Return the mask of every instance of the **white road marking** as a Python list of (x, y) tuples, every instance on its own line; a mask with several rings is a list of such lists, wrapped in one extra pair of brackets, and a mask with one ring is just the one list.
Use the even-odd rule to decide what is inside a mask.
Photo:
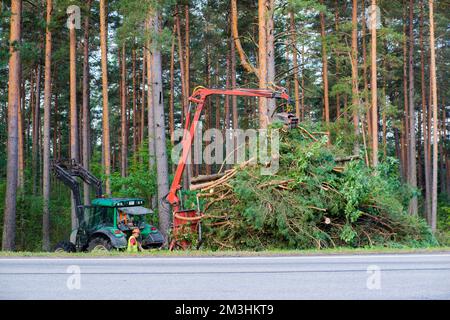
[(333, 259), (337, 260), (342, 259), (389, 259), (393, 258), (398, 259), (429, 258), (450, 258), (450, 254), (400, 254), (396, 255), (390, 254), (383, 255), (378, 254), (376, 255), (329, 255), (323, 256), (319, 255), (315, 256), (275, 256), (253, 257), (172, 257), (140, 257), (118, 258), (111, 257), (97, 258), (82, 257), (66, 258), (65, 257), (59, 258), (36, 258), (32, 257), (16, 258), (12, 258), (4, 257), (0, 258), (0, 263), (4, 262), (31, 261), (97, 261), (107, 262), (128, 261), (132, 260), (135, 261), (168, 261), (172, 260), (177, 261), (188, 261), (203, 260), (201, 261), (209, 260), (213, 261), (222, 260), (297, 260), (320, 259)]

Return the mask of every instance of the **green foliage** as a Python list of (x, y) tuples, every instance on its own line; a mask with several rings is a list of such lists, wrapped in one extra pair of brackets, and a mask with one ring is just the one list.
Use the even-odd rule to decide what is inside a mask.
[[(323, 248), (341, 246), (350, 246), (354, 247), (403, 245), (422, 246), (437, 244), (425, 222), (420, 218), (408, 216), (406, 210), (412, 191), (401, 183), (397, 174), (397, 163), (390, 158), (383, 162), (376, 171), (366, 167), (363, 161), (352, 161), (345, 164), (343, 172), (335, 172), (334, 167), (343, 165), (335, 161), (336, 155), (344, 152), (335, 146), (328, 149), (326, 139), (313, 140), (300, 129), (283, 134), (280, 149), (280, 169), (275, 176), (260, 176), (260, 167), (248, 167), (240, 171), (230, 183), (233, 195), (226, 200), (217, 202), (211, 205), (206, 213), (215, 216), (225, 217), (225, 224), (215, 227), (213, 222), (205, 225), (205, 237), (209, 248), (231, 247), (241, 249), (294, 248)], [(267, 186), (272, 181), (289, 181), (288, 188), (280, 188), (275, 184)], [(317, 128), (310, 128), (311, 132), (321, 130)]]
[(111, 188), (113, 196), (118, 197), (141, 197), (145, 199), (147, 204), (148, 205), (152, 203), (152, 198), (156, 193), (157, 188), (156, 185), (156, 176), (155, 167), (151, 170), (148, 169), (149, 158), (148, 149), (148, 144), (146, 143), (140, 147), (136, 156), (132, 159), (131, 164), (128, 169), (128, 174), (126, 177), (122, 177), (119, 172), (113, 173), (111, 177)]

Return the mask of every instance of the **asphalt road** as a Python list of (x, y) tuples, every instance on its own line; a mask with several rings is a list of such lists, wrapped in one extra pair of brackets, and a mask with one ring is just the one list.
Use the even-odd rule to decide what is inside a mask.
[(0, 299), (207, 299), (268, 299), (272, 300), (283, 299), (450, 299), (450, 254), (351, 255), (327, 256), (224, 258), (211, 257), (191, 258), (159, 257), (131, 258), (0, 258)]

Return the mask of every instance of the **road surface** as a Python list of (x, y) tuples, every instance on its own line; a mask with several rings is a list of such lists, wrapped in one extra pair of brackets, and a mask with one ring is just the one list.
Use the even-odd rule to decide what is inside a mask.
[(279, 257), (245, 257), (233, 258), (203, 257), (89, 258), (0, 258), (0, 299), (134, 299), (138, 298), (147, 299), (268, 299), (272, 300), (283, 299), (450, 299), (450, 253), (438, 254), (403, 254), (357, 255)]

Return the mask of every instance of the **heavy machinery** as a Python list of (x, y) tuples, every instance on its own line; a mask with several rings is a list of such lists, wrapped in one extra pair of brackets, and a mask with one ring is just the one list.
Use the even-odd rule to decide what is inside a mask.
[[(272, 99), (284, 99), (289, 106), (290, 102), (290, 98), (283, 88), (276, 88), (276, 90), (266, 89), (244, 89), (242, 88), (229, 90), (219, 89), (212, 89), (201, 87), (197, 87), (189, 99), (190, 102), (189, 107), (185, 114), (185, 133), (182, 140), (182, 154), (179, 160), (171, 187), (168, 194), (165, 199), (171, 206), (173, 215), (172, 238), (169, 249), (173, 250), (176, 246), (185, 249), (190, 245), (189, 241), (180, 237), (185, 232), (186, 228), (193, 233), (197, 233), (199, 238), (199, 243), (201, 243), (201, 226), (200, 222), (203, 216), (198, 205), (196, 210), (182, 208), (178, 193), (181, 189), (180, 183), (192, 145), (197, 126), (207, 97), (214, 95), (253, 97)], [(273, 118), (282, 122), (289, 129), (297, 127), (299, 119), (289, 112), (282, 112), (273, 115)], [(195, 105), (193, 115), (191, 120), (192, 105)]]
[[(120, 249), (126, 249), (129, 236), (134, 228), (139, 228), (141, 231), (141, 244), (144, 249), (155, 247), (160, 247), (164, 244), (164, 239), (160, 231), (154, 226), (146, 222), (145, 217), (154, 212), (144, 207), (144, 200), (139, 198), (104, 198), (102, 190), (102, 182), (79, 164), (73, 160), (52, 161), (52, 171), (56, 177), (66, 185), (72, 192), (75, 204), (78, 227), (71, 232), (70, 241), (61, 241), (55, 246), (55, 251), (62, 251), (69, 252)], [(89, 206), (81, 204), (80, 187), (77, 177), (95, 189), (96, 197)]]

